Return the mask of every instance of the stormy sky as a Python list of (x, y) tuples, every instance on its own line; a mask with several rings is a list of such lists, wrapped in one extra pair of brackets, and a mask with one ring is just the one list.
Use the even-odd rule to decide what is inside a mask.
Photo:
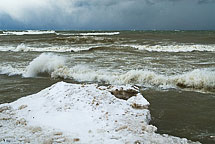
[(173, 30), (177, 29), (190, 30), (215, 30), (215, 0), (0, 0), (0, 29), (47, 29), (70, 30), (132, 30), (136, 29), (147, 30)]

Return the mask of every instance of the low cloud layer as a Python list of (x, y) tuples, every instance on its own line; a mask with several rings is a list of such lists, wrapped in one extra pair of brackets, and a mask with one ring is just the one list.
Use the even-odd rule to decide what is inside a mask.
[(74, 30), (83, 29), (93, 29), (97, 30), (102, 29), (108, 30), (113, 29), (215, 29), (215, 20), (214, 16), (215, 10), (215, 0), (116, 0), (107, 0), (103, 1), (99, 0), (31, 0), (0, 0), (0, 29), (76, 29)]

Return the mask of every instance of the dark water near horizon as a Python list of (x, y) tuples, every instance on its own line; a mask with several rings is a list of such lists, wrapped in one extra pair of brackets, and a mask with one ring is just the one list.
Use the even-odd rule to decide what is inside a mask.
[(121, 31), (117, 32), (105, 31), (12, 31), (0, 31), (0, 103), (11, 102), (21, 97), (35, 93), (59, 81), (66, 81), (72, 83), (97, 83), (101, 85), (112, 84), (122, 85), (131, 84), (135, 84), (141, 86), (141, 91), (150, 103), (150, 109), (152, 117), (151, 123), (158, 127), (158, 133), (163, 133), (186, 138), (208, 144), (215, 144), (215, 49), (215, 31)]

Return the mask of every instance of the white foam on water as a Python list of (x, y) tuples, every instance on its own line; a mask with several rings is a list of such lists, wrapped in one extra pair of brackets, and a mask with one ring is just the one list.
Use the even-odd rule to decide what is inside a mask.
[(17, 48), (16, 47), (12, 46), (0, 46), (0, 51), (13, 51)]
[(123, 73), (112, 72), (108, 72), (104, 70), (95, 70), (92, 68), (82, 65), (78, 65), (71, 68), (61, 68), (54, 71), (51, 76), (55, 78), (60, 77), (65, 78), (69, 78), (74, 79), (78, 81), (82, 81), (103, 82), (110, 84), (139, 84), (143, 85), (147, 87), (159, 87), (163, 89), (174, 88), (180, 87), (181, 88), (189, 88), (201, 90), (211, 90), (215, 89), (215, 71), (214, 71), (210, 69), (196, 69), (192, 71), (184, 73), (185, 74), (171, 75), (167, 76), (165, 75), (159, 74), (155, 72), (147, 70), (131, 70), (127, 72)]
[(118, 35), (121, 33), (119, 32), (91, 32), (87, 33), (56, 33), (59, 35), (74, 35), (87, 36), (96, 36), (109, 35)]
[(31, 49), (23, 43), (20, 44), (16, 47), (17, 48), (13, 50), (17, 52), (21, 51), (28, 52), (26, 51), (31, 51)]
[(65, 63), (65, 58), (60, 56), (49, 53), (47, 54), (48, 53), (44, 53), (42, 54), (36, 58), (27, 66), (26, 71), (23, 75), (25, 77), (34, 77), (41, 73), (45, 73), (52, 74), (50, 73), (61, 67), (64, 67)]
[(203, 88), (210, 89), (215, 89), (215, 70), (213, 69), (196, 69), (190, 72), (184, 73), (185, 74), (170, 77), (170, 80), (175, 84), (184, 87), (192, 88), (197, 89), (205, 89)]
[(23, 74), (25, 70), (21, 68), (16, 68), (9, 64), (5, 64), (7, 65), (0, 65), (0, 74), (5, 74), (9, 76), (18, 75), (22, 75)]
[(113, 71), (109, 71), (105, 69), (97, 69), (96, 67), (92, 67), (85, 65), (77, 65), (70, 67), (66, 64), (66, 60), (64, 57), (53, 54), (48, 53), (43, 53), (32, 61), (27, 67), (25, 71), (11, 67), (12, 66), (1, 67), (0, 71), (2, 75), (3, 74), (13, 75), (17, 74), (18, 75), (22, 74), (23, 77), (35, 77), (39, 75), (44, 73), (49, 75), (53, 78), (58, 78), (58, 77), (66, 79), (73, 79), (80, 82), (103, 82), (109, 84), (116, 84), (120, 85), (133, 84), (138, 84), (142, 85), (146, 87), (158, 87), (163, 89), (174, 88), (190, 88), (195, 90), (199, 90), (214, 91), (215, 89), (215, 69), (195, 69), (191, 71), (180, 74), (170, 75), (166, 75), (160, 74), (156, 72), (148, 70), (132, 70), (121, 72)]
[(185, 52), (202, 51), (215, 52), (215, 45), (164, 45), (166, 46), (162, 45), (157, 45), (153, 46), (147, 45), (125, 45), (123, 46), (127, 46), (140, 50), (145, 50), (151, 52)]
[(54, 46), (42, 48), (28, 48), (28, 51), (32, 51), (43, 52), (76, 52), (87, 51), (91, 49), (99, 47), (100, 46), (86, 46), (88, 45), (84, 46), (75, 47), (67, 46)]
[[(98, 44), (100, 45), (96, 44), (75, 45), (73, 46), (70, 45), (58, 46), (40, 47), (35, 47), (27, 45), (23, 43), (21, 43), (15, 47), (13, 46), (0, 46), (0, 51), (4, 51), (25, 52), (31, 51), (42, 52), (75, 52), (86, 51), (90, 50), (94, 48), (101, 47), (101, 46), (104, 47), (110, 46), (112, 45)], [(215, 52), (215, 45), (165, 45), (167, 46), (159, 45), (152, 46), (146, 45), (120, 45), (126, 47), (131, 47), (139, 50), (143, 50), (151, 52), (191, 52), (195, 51), (210, 52)], [(97, 40), (96, 37), (95, 40)], [(97, 39), (100, 40), (102, 39)]]
[(0, 46), (0, 51), (8, 51), (19, 52), (23, 52), (34, 51), (34, 48), (32, 47), (30, 47), (23, 43), (20, 43), (22, 44), (18, 44), (17, 46), (10, 45), (12, 46), (9, 45), (5, 46)]
[(22, 52), (27, 52), (31, 51), (36, 52), (76, 52), (87, 51), (91, 49), (93, 49), (101, 46), (90, 45), (80, 46), (75, 47), (67, 46), (58, 46), (42, 47), (35, 47), (29, 46), (23, 43), (20, 44), (15, 47), (13, 46), (0, 46), (0, 51), (5, 51)]
[(28, 30), (26, 31), (3, 31), (3, 34), (1, 35), (31, 35), (46, 34), (52, 34), (56, 33), (56, 32), (52, 30), (50, 31), (46, 31), (32, 30)]

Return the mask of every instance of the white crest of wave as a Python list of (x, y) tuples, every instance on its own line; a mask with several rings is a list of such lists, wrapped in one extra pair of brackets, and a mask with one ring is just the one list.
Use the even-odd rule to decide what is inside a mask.
[(9, 65), (0, 65), (0, 74), (7, 74), (9, 76), (17, 75), (21, 75), (24, 71), (24, 69), (19, 68), (15, 68), (11, 65), (7, 64)]
[(148, 87), (175, 88), (179, 87), (182, 88), (189, 88), (193, 89), (215, 91), (215, 69), (196, 69), (192, 71), (181, 74), (173, 75), (167, 75), (159, 74), (155, 72), (147, 70), (131, 70), (126, 72), (108, 71), (104, 69), (97, 70), (99, 69), (85, 65), (77, 65), (70, 68), (66, 67), (66, 60), (64, 57), (56, 55), (49, 53), (43, 53), (32, 61), (27, 67), (25, 71), (15, 68), (11, 66), (1, 66), (0, 70), (0, 74), (6, 74), (10, 75), (19, 74), (23, 74), (24, 77), (34, 77), (39, 75), (37, 74), (45, 73), (49, 74), (53, 78), (61, 77), (67, 79), (73, 79), (81, 82), (85, 81), (94, 82), (103, 82), (109, 84), (140, 84)]
[(207, 89), (215, 89), (215, 71), (208, 69), (197, 69), (192, 71), (181, 75), (173, 76), (171, 79), (176, 85), (189, 88), (202, 89), (206, 88)]
[(114, 77), (114, 73), (110, 73), (106, 71), (98, 70), (93, 70), (95, 69), (85, 65), (77, 65), (75, 66), (71, 69), (71, 76), (76, 79), (80, 81), (95, 81), (102, 82), (102, 81), (110, 83), (111, 81)]
[(35, 51), (33, 50), (37, 48), (34, 48), (30, 47), (23, 43), (19, 44), (15, 47), (13, 46), (0, 46), (0, 51), (9, 51), (18, 52), (22, 52)]
[(64, 67), (65, 65), (65, 60), (66, 62), (65, 58), (60, 56), (49, 53), (44, 53), (42, 54), (38, 57), (36, 58), (27, 66), (26, 71), (23, 75), (25, 77), (34, 77), (41, 73), (46, 73), (50, 74), (54, 71), (61, 67)]
[(15, 47), (13, 46), (7, 47), (9, 46), (0, 46), (0, 51), (5, 51), (22, 52), (27, 52), (31, 51), (38, 52), (74, 52), (87, 51), (91, 49), (93, 49), (98, 47), (100, 46), (90, 46), (92, 45), (80, 46), (75, 47), (67, 46), (58, 46), (42, 47), (31, 47), (23, 43), (20, 44)]
[(157, 52), (186, 52), (201, 51), (205, 51), (214, 52), (215, 50), (215, 45), (157, 45), (153, 46), (147, 45), (126, 45), (124, 46), (129, 46), (139, 50), (144, 50), (152, 52), (154, 51)]
[(13, 50), (17, 52), (21, 51), (25, 52), (30, 51), (30, 48), (28, 47), (23, 43), (20, 44), (16, 47), (17, 48)]
[(121, 33), (119, 32), (91, 32), (87, 33), (57, 33), (57, 35), (73, 35), (88, 36), (96, 36), (109, 35), (109, 36), (114, 35), (118, 35)]
[(178, 87), (187, 88), (200, 89), (204, 89), (208, 90), (211, 89), (215, 89), (215, 71), (214, 71), (210, 69), (195, 69), (195, 70), (181, 74), (169, 76), (161, 75), (163, 74), (158, 74), (154, 72), (145, 70), (132, 70), (128, 72), (125, 74), (119, 76), (118, 79), (119, 81), (124, 83), (125, 84), (133, 83), (136, 84), (142, 84), (146, 86), (148, 85), (152, 86), (165, 87)]
[(143, 84), (143, 83), (145, 84), (157, 86), (166, 84), (167, 80), (166, 82), (166, 77), (162, 75), (159, 75), (154, 72), (146, 70), (131, 70), (126, 73), (119, 76), (116, 81), (119, 81), (119, 83), (123, 83), (127, 84), (131, 83), (136, 84)]
[(215, 71), (208, 69), (197, 69), (183, 74), (173, 75), (166, 76), (166, 75), (159, 74), (155, 72), (147, 70), (131, 70), (127, 72), (123, 73), (115, 72), (110, 72), (103, 70), (95, 70), (95, 68), (90, 67), (83, 65), (77, 65), (69, 69), (67, 67), (63, 67), (58, 69), (53, 72), (52, 73), (52, 77), (72, 78), (78, 81), (104, 82), (110, 84), (140, 84), (149, 87), (171, 88), (178, 87), (182, 88), (203, 89), (207, 90), (214, 89), (215, 89)]
[(54, 78), (60, 77), (65, 78), (70, 78), (74, 79), (78, 81), (91, 81), (104, 82), (111, 83), (111, 80), (115, 78), (113, 73), (109, 73), (105, 71), (99, 70), (95, 70), (92, 68), (86, 65), (77, 65), (71, 68), (64, 67), (57, 69), (53, 72), (52, 72), (51, 76)]
[(96, 33), (81, 33), (78, 35), (89, 36), (91, 35), (92, 36), (107, 35), (117, 35), (121, 33), (119, 32), (102, 32), (104, 33), (100, 32), (101, 33), (98, 32)]
[(154, 72), (146, 70), (131, 70), (123, 74), (124, 73), (113, 72), (109, 72), (105, 70), (95, 70), (95, 68), (90, 67), (86, 65), (77, 65), (69, 69), (59, 69), (59, 70), (52, 73), (53, 75), (51, 76), (55, 77), (72, 78), (78, 81), (92, 81), (103, 82), (111, 84), (145, 84), (157, 86), (161, 85), (166, 84), (166, 77), (162, 75), (159, 75)]
[(26, 31), (4, 31), (3, 34), (6, 35), (29, 35), (44, 34), (52, 34), (56, 32), (52, 30), (53, 31), (46, 31), (32, 30), (28, 30)]

